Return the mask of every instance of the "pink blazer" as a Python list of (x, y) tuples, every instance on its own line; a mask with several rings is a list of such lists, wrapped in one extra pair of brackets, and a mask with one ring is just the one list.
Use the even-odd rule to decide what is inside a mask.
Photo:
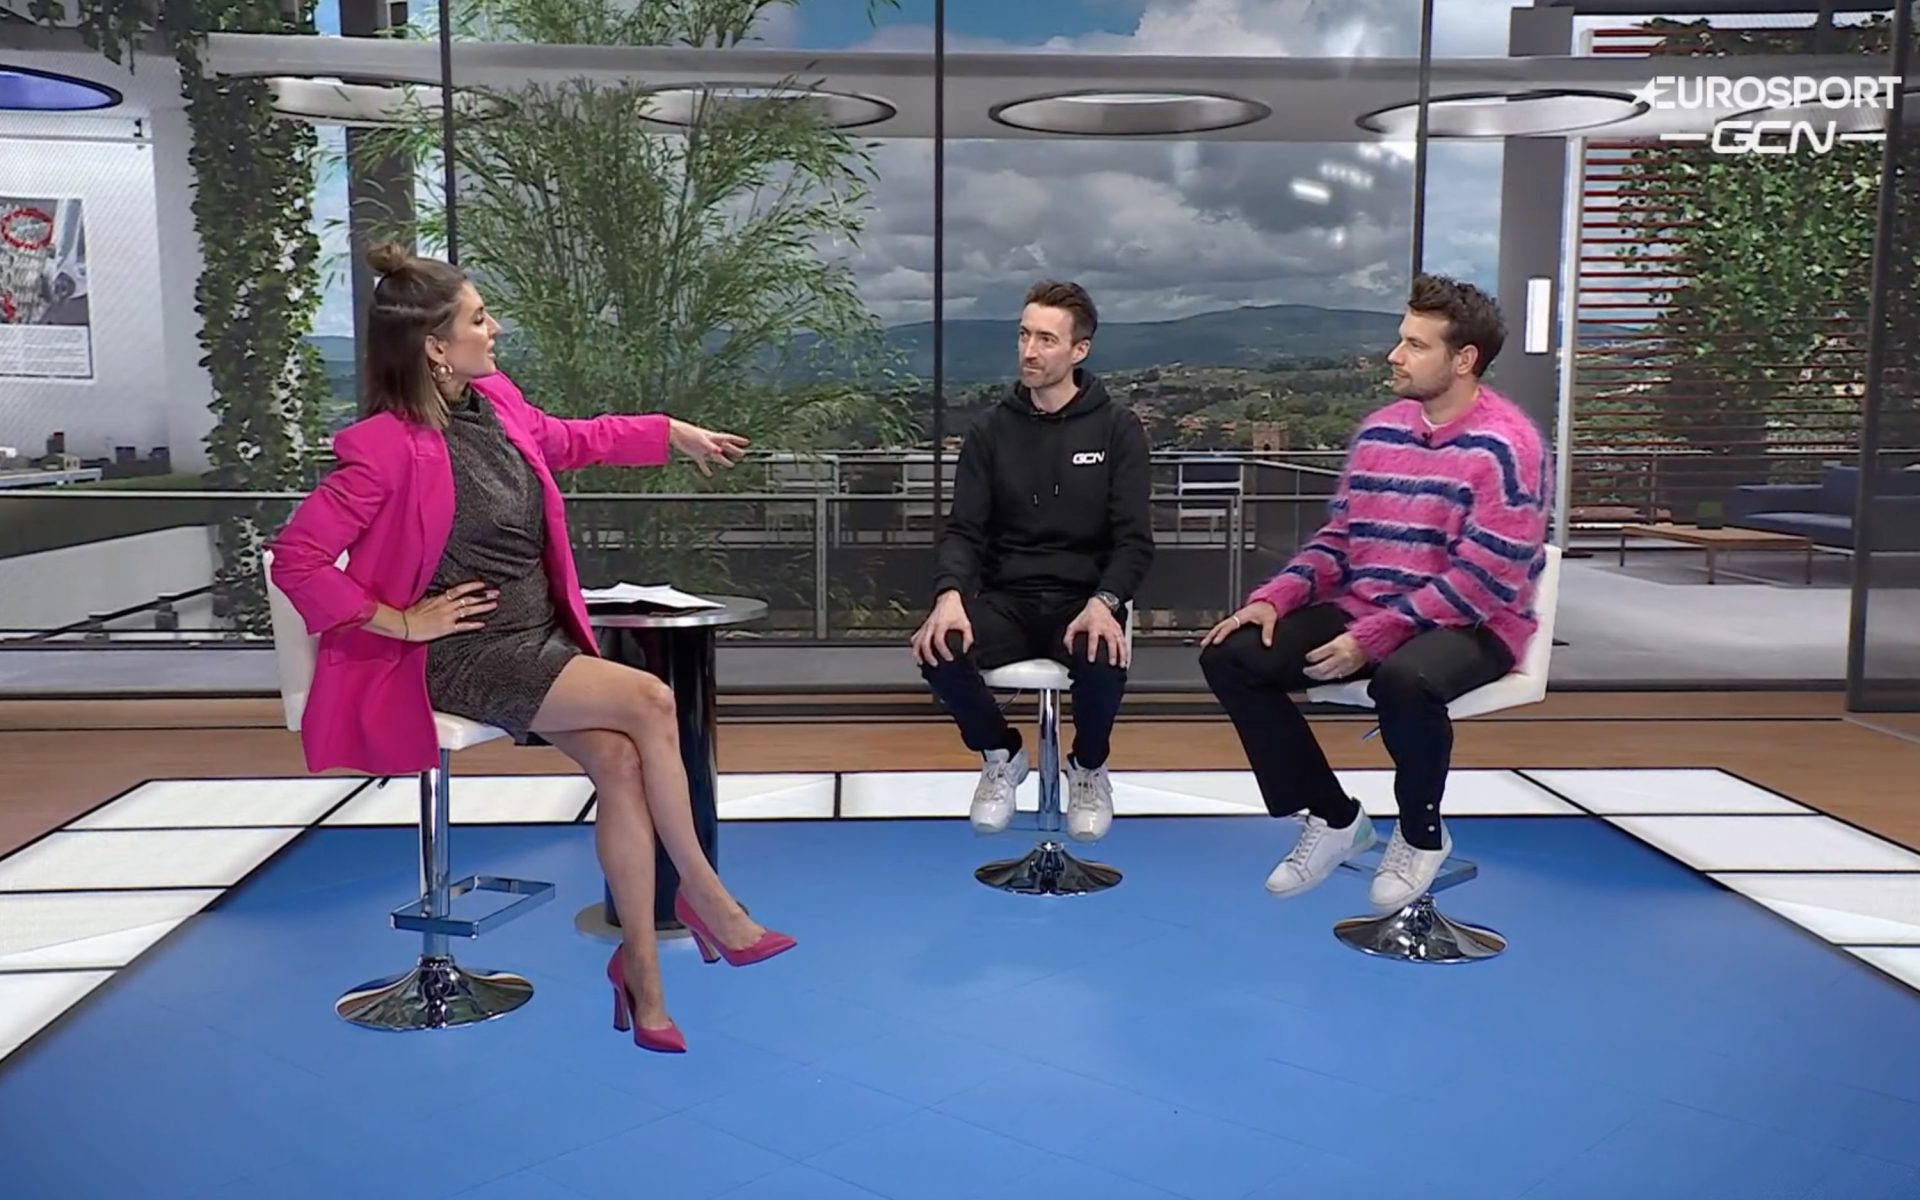
[[(333, 440), (339, 464), (301, 504), (273, 544), (272, 577), (320, 640), (315, 674), (302, 721), (302, 741), (310, 771), (342, 766), (381, 775), (414, 773), (438, 765), (438, 745), (425, 678), (427, 644), (403, 642), (362, 628), (380, 602), (402, 610), (422, 600), (451, 533), (455, 494), (445, 435), (383, 413), (348, 426)], [(665, 415), (603, 416), (587, 420), (556, 419), (529, 404), (505, 373), (475, 380), (474, 390), (493, 405), (507, 437), (524, 455), (541, 483), (546, 519), (545, 566), (560, 623), (585, 652), (597, 654), (567, 534), (564, 503), (552, 472), (596, 465), (657, 466), (668, 461), (670, 421)], [(351, 553), (344, 571), (335, 565), (343, 550)]]

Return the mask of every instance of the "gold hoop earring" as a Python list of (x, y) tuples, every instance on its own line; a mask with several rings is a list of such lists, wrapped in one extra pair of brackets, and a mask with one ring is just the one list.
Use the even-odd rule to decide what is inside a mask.
[(450, 378), (453, 372), (449, 364), (442, 362), (437, 362), (430, 365), (430, 372), (435, 381), (444, 381)]

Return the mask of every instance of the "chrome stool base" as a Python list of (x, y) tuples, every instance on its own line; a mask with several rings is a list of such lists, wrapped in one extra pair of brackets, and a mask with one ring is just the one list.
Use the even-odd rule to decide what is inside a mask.
[(336, 1012), (342, 1019), (367, 1028), (386, 1031), (411, 1031), (460, 1027), (493, 1019), (518, 1009), (532, 998), (534, 987), (526, 978), (511, 973), (473, 970), (459, 966), (450, 956), (422, 956), (414, 969), (403, 974), (369, 982), (348, 992), (335, 1003)]
[(1481, 961), (1498, 955), (1508, 946), (1505, 937), (1493, 930), (1452, 920), (1435, 909), (1432, 896), (1427, 894), (1399, 912), (1379, 917), (1357, 917), (1336, 922), (1334, 935), (1348, 946), (1368, 954), (1412, 962), (1445, 964)]
[(1059, 841), (1043, 841), (1021, 858), (993, 862), (977, 868), (975, 875), (980, 882), (1000, 890), (1024, 895), (1078, 895), (1104, 891), (1117, 885), (1123, 879), (1120, 871), (1104, 864), (1088, 862), (1074, 858)]
[[(1334, 925), (1335, 936), (1346, 945), (1368, 954), (1407, 962), (1445, 964), (1481, 961), (1497, 956), (1507, 948), (1506, 938), (1492, 929), (1454, 921), (1435, 909), (1434, 895), (1469, 882), (1479, 876), (1476, 862), (1451, 856), (1443, 862), (1424, 895), (1397, 912), (1383, 916), (1366, 916), (1343, 919)], [(1341, 869), (1361, 874), (1376, 869), (1385, 849), (1378, 845), (1341, 865)]]
[(1123, 878), (1121, 871), (1104, 864), (1082, 861), (1068, 852), (1062, 840), (1061, 773), (1059, 746), (1059, 690), (1052, 688), (1041, 688), (1038, 694), (1039, 740), (1038, 788), (1039, 800), (1035, 823), (1040, 841), (1022, 858), (994, 861), (975, 869), (975, 878), (988, 886), (1013, 894), (1050, 896), (1093, 894), (1115, 887)]

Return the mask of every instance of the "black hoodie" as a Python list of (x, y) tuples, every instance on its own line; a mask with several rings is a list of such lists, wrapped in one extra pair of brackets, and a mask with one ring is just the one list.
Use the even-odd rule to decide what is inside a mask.
[(1016, 384), (1000, 404), (981, 416), (968, 432), (959, 457), (949, 518), (938, 546), (934, 595), (956, 588), (966, 597), (986, 590), (1090, 596), (1103, 590), (1128, 603), (1143, 581), (1153, 558), (1148, 444), (1140, 421), (1130, 410), (1113, 404), (1097, 376), (1075, 369), (1076, 396), (1055, 414), (1036, 409), (1028, 388)]

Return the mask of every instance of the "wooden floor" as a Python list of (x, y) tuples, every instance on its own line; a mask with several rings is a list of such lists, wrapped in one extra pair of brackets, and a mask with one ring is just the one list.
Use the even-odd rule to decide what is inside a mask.
[[(1553, 696), (1535, 707), (1457, 724), (1455, 764), (1460, 767), (1718, 767), (1920, 850), (1920, 721), (1911, 716), (1849, 715), (1835, 693), (1577, 693)], [(305, 775), (297, 738), (284, 730), (277, 700), (0, 702), (0, 855), (60, 826), (96, 804), (149, 779)], [(945, 720), (764, 720), (746, 706), (728, 709), (719, 735), (723, 772), (967, 769), (977, 764)], [(1244, 755), (1230, 726), (1215, 713), (1121, 722), (1111, 763), (1115, 769), (1245, 768)], [(494, 745), (461, 753), (457, 773), (566, 773), (576, 768), (556, 751)], [(1360, 740), (1370, 723), (1360, 718), (1334, 716), (1313, 723), (1335, 767), (1390, 767), (1380, 740)]]

